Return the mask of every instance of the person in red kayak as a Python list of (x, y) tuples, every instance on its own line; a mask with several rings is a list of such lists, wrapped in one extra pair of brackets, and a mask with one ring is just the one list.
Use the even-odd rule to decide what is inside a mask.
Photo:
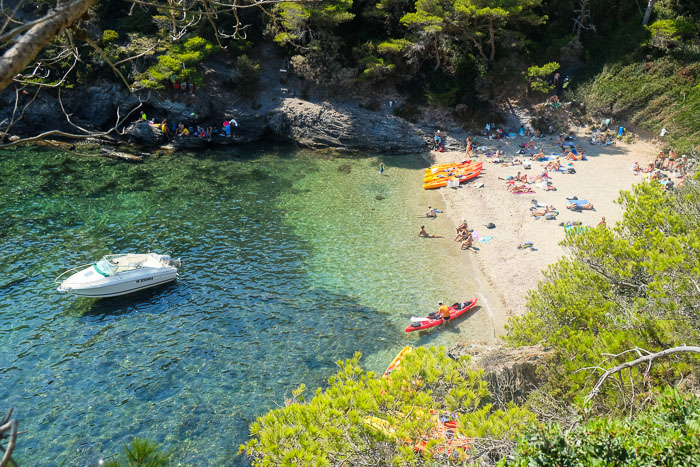
[(443, 325), (447, 325), (449, 321), (450, 317), (450, 311), (449, 307), (443, 304), (443, 302), (439, 302), (439, 313), (441, 314), (443, 321)]

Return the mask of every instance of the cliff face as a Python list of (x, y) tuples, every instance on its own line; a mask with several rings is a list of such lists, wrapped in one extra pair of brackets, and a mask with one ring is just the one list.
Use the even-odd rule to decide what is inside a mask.
[[(409, 122), (393, 115), (389, 107), (375, 111), (360, 108), (359, 101), (306, 100), (267, 90), (259, 96), (260, 102), (256, 104), (229, 93), (197, 91), (193, 94), (177, 94), (173, 91), (143, 91), (133, 94), (116, 84), (105, 82), (61, 91), (61, 99), (64, 109), (74, 124), (93, 131), (103, 131), (113, 127), (117, 119), (117, 110), (122, 118), (137, 106), (141, 105), (119, 129), (129, 142), (155, 147), (169, 143), (176, 148), (200, 148), (215, 145), (232, 145), (267, 140), (283, 142), (311, 148), (328, 148), (400, 154), (422, 152), (430, 138)], [(34, 135), (49, 130), (58, 130), (78, 134), (83, 133), (68, 121), (63, 111), (56, 91), (43, 91), (24, 110), (23, 116), (13, 125), (11, 133), (22, 136)], [(141, 112), (158, 122), (166, 118), (169, 124), (182, 122), (189, 127), (203, 126), (221, 129), (223, 122), (234, 118), (239, 125), (234, 127), (230, 138), (218, 135), (202, 139), (194, 136), (178, 137), (168, 142), (158, 129), (141, 122)], [(12, 118), (15, 105), (15, 92), (6, 89), (0, 96), (0, 121)], [(31, 101), (33, 95), (20, 94), (16, 120), (24, 105)]]

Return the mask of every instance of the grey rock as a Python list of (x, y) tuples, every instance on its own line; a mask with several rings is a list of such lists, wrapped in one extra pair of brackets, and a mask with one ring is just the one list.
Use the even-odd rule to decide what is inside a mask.
[(395, 116), (367, 110), (349, 105), (332, 105), (328, 103), (313, 103), (294, 98), (285, 98), (281, 102), (280, 106), (270, 112), (267, 119), (267, 129), (276, 140), (293, 143), (310, 148), (330, 148), (369, 151), (385, 153), (416, 153), (425, 149), (425, 142), (411, 124)]
[(143, 120), (139, 120), (127, 127), (124, 132), (130, 142), (134, 142), (150, 146), (159, 146), (164, 143), (166, 139), (161, 130), (147, 121)]

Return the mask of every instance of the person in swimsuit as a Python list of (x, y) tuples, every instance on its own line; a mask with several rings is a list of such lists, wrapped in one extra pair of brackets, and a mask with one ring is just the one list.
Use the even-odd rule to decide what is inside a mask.
[(432, 235), (427, 233), (425, 230), (424, 226), (421, 226), (418, 236), (420, 236), (426, 238), (443, 238), (442, 236)]
[(379, 173), (382, 174), (383, 174), (384, 170), (385, 167), (383, 163), (380, 163), (379, 168)]
[(473, 241), (473, 237), (471, 234), (467, 236), (465, 241), (461, 244), (460, 249), (468, 249), (472, 247)]
[(450, 311), (449, 307), (443, 304), (443, 302), (439, 302), (439, 312), (442, 317), (443, 321), (443, 325), (447, 325), (450, 319)]

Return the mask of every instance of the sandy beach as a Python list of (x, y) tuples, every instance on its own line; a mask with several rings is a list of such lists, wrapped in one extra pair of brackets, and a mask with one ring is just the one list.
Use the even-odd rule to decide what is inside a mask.
[[(581, 221), (582, 225), (594, 227), (605, 217), (608, 226), (612, 227), (623, 215), (622, 207), (616, 203), (620, 190), (628, 190), (643, 179), (643, 174), (636, 174), (630, 169), (636, 160), (643, 167), (653, 160), (658, 150), (652, 143), (644, 141), (627, 144), (620, 142), (609, 146), (593, 145), (581, 130), (575, 145), (584, 149), (587, 160), (573, 162), (576, 174), (550, 172), (552, 185), (557, 191), (549, 191), (533, 186), (535, 193), (514, 194), (507, 190), (505, 178), (519, 172), (528, 174), (531, 179), (542, 173), (547, 162), (532, 162), (532, 168), (525, 171), (522, 165), (510, 166), (492, 162), (494, 158), (485, 156), (488, 152), (503, 151), (505, 161), (527, 157), (516, 153), (529, 138), (523, 137), (513, 139), (489, 140), (478, 136), (478, 143), (487, 147), (487, 151), (476, 151), (473, 158), (484, 163), (481, 176), (458, 187), (437, 189), (443, 198), (445, 222), (433, 223), (431, 234), (442, 235), (449, 251), (470, 258), (466, 263), (467, 274), (474, 274), (476, 280), (482, 287), (482, 294), (487, 302), (496, 333), (500, 335), (509, 316), (524, 314), (528, 290), (535, 288), (543, 276), (542, 271), (566, 253), (559, 243), (565, 236), (565, 229), (560, 223), (570, 221)], [(489, 241), (474, 241), (476, 249), (460, 250), (458, 242), (453, 241), (457, 226), (466, 218), (470, 228), (476, 231), (480, 239), (491, 237)], [(537, 150), (541, 147), (546, 155), (560, 154), (562, 165), (568, 164), (554, 136), (536, 139)], [(554, 221), (532, 216), (533, 199), (541, 204), (554, 206), (560, 213)], [(431, 162), (439, 164), (466, 160), (465, 152), (434, 152), (430, 153)], [(568, 196), (591, 202), (596, 210), (577, 212), (566, 209)], [(537, 250), (517, 248), (526, 242), (531, 242)], [(489, 223), (496, 224), (494, 229), (486, 229)]]

